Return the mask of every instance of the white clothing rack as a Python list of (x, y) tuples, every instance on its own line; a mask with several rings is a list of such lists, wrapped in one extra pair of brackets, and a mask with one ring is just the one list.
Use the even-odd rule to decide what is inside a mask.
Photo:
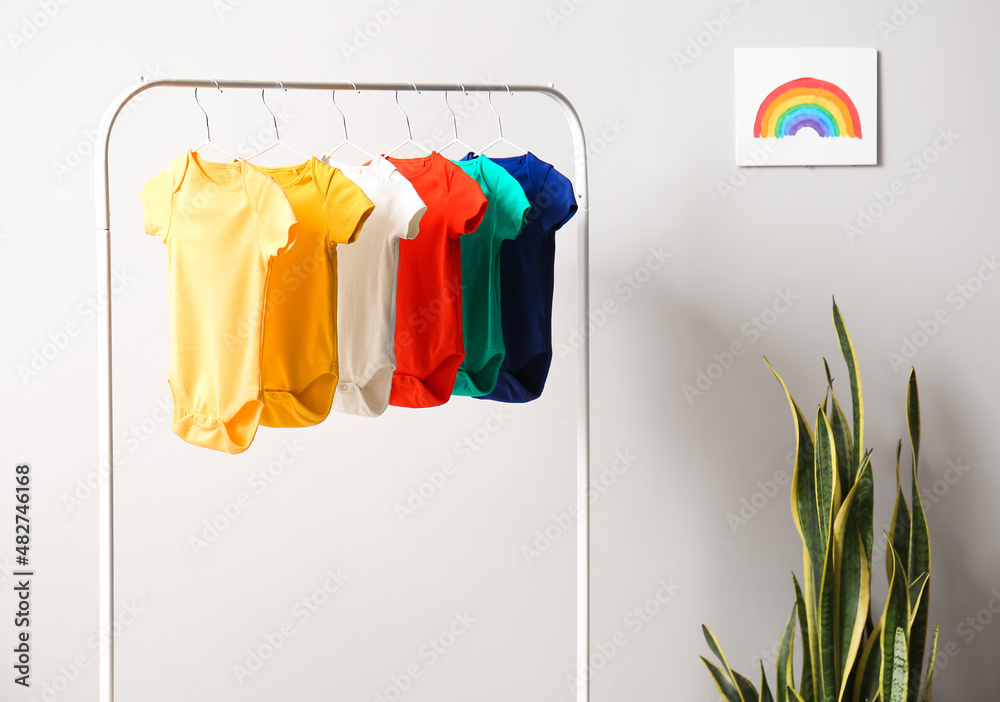
[[(99, 466), (107, 466), (107, 471), (100, 471), (99, 510), (100, 626), (107, 629), (99, 653), (99, 702), (114, 702), (114, 485), (112, 405), (111, 248), (109, 150), (112, 129), (118, 116), (127, 103), (142, 92), (156, 88), (204, 88), (271, 89), (278, 87), (276, 80), (159, 79), (146, 81), (141, 79), (127, 88), (110, 103), (98, 128), (95, 176), (98, 291), (104, 291), (108, 304), (98, 318), (98, 400)], [(578, 261), (578, 319), (585, 326), (589, 309), (589, 228), (587, 158), (584, 130), (576, 110), (567, 98), (552, 86), (524, 84), (477, 84), (337, 82), (284, 82), (279, 85), (286, 90), (398, 91), (539, 93), (554, 99), (564, 111), (573, 136), (575, 172), (574, 184), (579, 212), (576, 218), (580, 237)], [(590, 600), (589, 586), (590, 564), (590, 413), (589, 336), (585, 333), (579, 357), (577, 431), (577, 502), (580, 511), (577, 527), (577, 637), (576, 654), (577, 702), (589, 702)]]

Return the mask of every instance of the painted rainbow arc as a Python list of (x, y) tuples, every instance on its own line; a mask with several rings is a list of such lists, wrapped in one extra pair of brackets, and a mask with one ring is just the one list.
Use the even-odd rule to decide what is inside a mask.
[(842, 137), (862, 138), (861, 124), (857, 108), (847, 93), (833, 83), (813, 78), (806, 77), (787, 82), (772, 91), (761, 104), (757, 113), (754, 129), (754, 138), (776, 137), (781, 138), (796, 135), (800, 130), (810, 128), (821, 137)]

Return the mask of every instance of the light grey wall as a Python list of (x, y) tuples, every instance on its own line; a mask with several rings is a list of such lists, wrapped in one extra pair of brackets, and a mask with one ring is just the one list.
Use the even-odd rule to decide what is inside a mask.
[[(44, 684), (54, 685), (59, 700), (92, 700), (96, 694), (96, 502), (85, 486), (95, 473), (92, 181), (92, 130), (109, 100), (138, 74), (312, 79), (553, 81), (575, 102), (584, 120), (592, 153), (592, 306), (615, 309), (593, 332), (594, 468), (599, 476), (618, 462), (620, 473), (593, 505), (593, 644), (611, 659), (592, 672), (594, 699), (715, 699), (714, 690), (696, 655), (705, 652), (699, 624), (712, 625), (735, 667), (756, 678), (757, 661), (777, 639), (792, 603), (790, 570), (802, 571), (798, 540), (788, 512), (788, 484), (769, 486), (789, 475), (793, 433), (786, 403), (760, 357), (771, 359), (806, 412), (823, 398), (822, 356), (829, 358), (844, 402), (848, 393), (829, 310), (835, 294), (859, 350), (867, 401), (867, 444), (876, 451), (876, 529), (890, 518), (894, 443), (904, 435), (903, 399), (909, 362), (919, 371), (925, 422), (921, 468), (934, 549), (932, 617), (942, 622), (936, 699), (989, 699), (1000, 684), (997, 551), (995, 434), (995, 317), (1000, 289), (988, 262), (997, 257), (995, 201), (997, 5), (980, 1), (625, 3), (580, 0), (455, 5), (434, 0), (289, 4), (260, 0), (184, 0), (167, 4), (18, 0), (4, 4), (4, 169), (0, 170), (0, 275), (4, 290), (0, 462), (4, 511), (12, 511), (13, 462), (29, 460), (35, 468), (35, 684), (27, 693), (2, 680), (4, 700), (43, 699)], [(561, 233), (552, 384), (540, 403), (514, 410), (469, 459), (456, 443), (482, 434), (489, 410), (469, 400), (426, 414), (394, 411), (375, 423), (334, 418), (300, 434), (262, 431), (250, 452), (235, 459), (188, 447), (171, 434), (159, 404), (168, 401), (164, 251), (141, 232), (138, 187), (174, 156), (203, 139), (200, 117), (188, 94), (161, 91), (146, 98), (118, 123), (113, 150), (115, 266), (129, 281), (115, 301), (117, 379), (119, 607), (127, 623), (120, 641), (119, 700), (246, 699), (370, 700), (415, 663), (421, 672), (402, 699), (572, 699), (565, 678), (573, 676), (573, 525), (567, 526), (543, 557), (527, 564), (521, 551), (573, 501), (574, 228)], [(881, 165), (873, 168), (737, 170), (732, 166), (733, 50), (737, 46), (874, 46), (880, 50)], [(497, 97), (510, 138), (572, 174), (572, 150), (557, 108), (542, 99)], [(271, 100), (289, 115), (283, 138), (303, 150), (321, 150), (340, 139), (328, 96), (274, 94)], [(203, 92), (217, 139), (235, 150), (268, 121), (254, 94)], [(341, 99), (358, 139), (378, 151), (402, 141), (401, 122), (389, 99), (356, 100)], [(392, 507), (449, 460), (458, 471), (412, 519), (401, 523)], [(189, 539), (243, 491), (252, 504), (210, 547), (196, 553)], [(295, 632), (261, 671), (239, 683), (232, 668), (288, 621)], [(402, 96), (419, 138), (445, 125), (438, 96)], [(432, 663), (420, 647), (447, 631), (457, 610), (478, 620)], [(492, 113), (472, 98), (461, 136), (475, 146), (492, 138)], [(736, 341), (747, 348), (700, 397), (683, 394)], [(899, 179), (905, 192), (852, 241), (844, 232)], [(259, 494), (250, 476), (279, 457), (286, 440), (298, 441), (300, 454)], [(331, 568), (350, 578), (308, 621), (294, 607), (327, 585)], [(17, 370), (68, 329), (75, 333), (36, 376), (23, 379)], [(391, 17), (366, 46), (344, 53), (374, 14)], [(923, 344), (904, 366), (892, 362), (906, 338)], [(13, 606), (12, 580), (3, 574), (0, 606)], [(779, 295), (795, 300), (786, 312), (770, 316)], [(948, 321), (926, 337), (919, 336), (937, 313)], [(875, 597), (880, 607), (886, 583), (875, 567)], [(742, 499), (762, 506), (738, 523)], [(0, 667), (10, 672), (11, 653), (4, 637)], [(759, 335), (752, 330), (757, 318), (774, 321)], [(671, 255), (661, 267), (650, 252)]]

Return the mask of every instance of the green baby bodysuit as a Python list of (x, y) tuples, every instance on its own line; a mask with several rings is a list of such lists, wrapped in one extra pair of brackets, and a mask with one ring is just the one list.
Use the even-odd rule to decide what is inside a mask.
[(520, 183), (503, 168), (482, 155), (473, 157), (454, 162), (479, 184), (488, 202), (487, 210), (478, 229), (461, 237), (462, 317), (465, 358), (458, 372), (452, 395), (479, 397), (493, 392), (505, 353), (501, 323), (499, 261), (500, 248), (503, 241), (515, 239), (521, 231), (530, 204)]

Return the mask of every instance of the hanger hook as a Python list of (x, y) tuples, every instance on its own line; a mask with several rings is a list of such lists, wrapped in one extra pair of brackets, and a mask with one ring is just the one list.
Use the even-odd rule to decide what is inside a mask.
[(342, 118), (344, 134), (345, 141), (349, 141), (348, 133), (347, 130), (346, 117), (336, 101), (336, 90), (332, 90), (332, 98), (333, 104), (335, 108), (338, 112)]
[(496, 109), (492, 102), (492, 91), (488, 91), (488, 104), (495, 114), (497, 118), (498, 126), (498, 131), (500, 139), (504, 139), (503, 135), (502, 122), (501, 117), (499, 113)]
[[(273, 127), (275, 132), (275, 139), (277, 143), (280, 139), (276, 117), (271, 108), (267, 105), (265, 97), (265, 89), (261, 89), (261, 96), (262, 102), (266, 110), (268, 111), (272, 118)], [(278, 79), (274, 79), (284, 91), (285, 90), (283, 84)]]
[[(456, 141), (458, 141), (457, 122), (457, 117), (448, 99), (448, 92), (446, 89), (444, 92), (444, 99), (447, 107), (452, 117), (453, 124), (454, 130), (454, 137)], [(464, 85), (459, 84), (462, 88), (464, 92)]]
[(407, 81), (413, 88), (416, 93), (416, 94), (420, 94), (420, 92), (415, 84), (411, 81)]
[(357, 88), (356, 84), (352, 81), (346, 81), (350, 83), (351, 83), (352, 87), (354, 88), (356, 92), (360, 94), (361, 91)]
[(512, 96), (513, 94), (508, 84), (504, 83), (501, 83), (506, 89), (509, 95)]
[(412, 133), (408, 116), (401, 106), (399, 102), (398, 95), (398, 90), (394, 91), (395, 98), (395, 102), (400, 111), (403, 115), (405, 120), (408, 137), (408, 139), (412, 141)]
[[(196, 103), (203, 113), (205, 117), (207, 141), (211, 141), (209, 118), (207, 112), (200, 102), (198, 97), (197, 86), (194, 89), (194, 96)], [(209, 76), (208, 78), (214, 82), (218, 91), (221, 93), (223, 92), (217, 80)]]

